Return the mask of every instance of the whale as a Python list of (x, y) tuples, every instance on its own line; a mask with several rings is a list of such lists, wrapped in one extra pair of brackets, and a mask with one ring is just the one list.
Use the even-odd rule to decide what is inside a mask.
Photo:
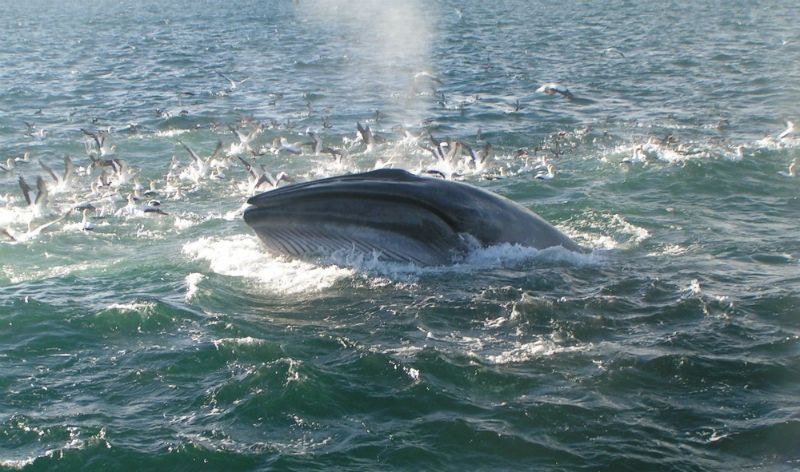
[(557, 246), (576, 252), (585, 252), (582, 248), (559, 230), (529, 209), (507, 198), (470, 184), (416, 175), (401, 169), (380, 169), (374, 171), (337, 176), (283, 186), (250, 197), (243, 213), (244, 222), (252, 228), (270, 253), (306, 260), (317, 260), (340, 253), (376, 256), (380, 260), (428, 266), (448, 265), (462, 261), (471, 250), (506, 243), (541, 249)]

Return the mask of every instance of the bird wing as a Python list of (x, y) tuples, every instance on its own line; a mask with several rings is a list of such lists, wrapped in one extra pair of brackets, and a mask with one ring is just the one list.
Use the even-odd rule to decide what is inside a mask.
[(58, 183), (60, 179), (50, 167), (42, 162), (43, 161), (39, 160), (39, 163), (42, 168), (48, 172), (56, 183)]
[(70, 157), (66, 156), (64, 157), (65, 169), (63, 177), (63, 181), (66, 182), (71, 178), (73, 172), (74, 166), (72, 161)]
[(200, 158), (190, 147), (180, 140), (177, 141), (185, 148), (192, 158), (194, 162), (201, 162)]
[(45, 201), (47, 199), (48, 193), (46, 184), (44, 180), (41, 176), (37, 176), (37, 188), (38, 192), (34, 203), (38, 205)]
[(85, 129), (81, 128), (81, 131), (86, 135), (92, 138), (95, 142), (98, 148), (98, 150), (103, 147), (102, 146), (102, 142), (96, 133), (91, 132)]
[(219, 154), (223, 147), (222, 141), (218, 141), (217, 145), (215, 149), (210, 156), (209, 159), (213, 159), (214, 158)]
[(23, 193), (25, 199), (28, 205), (31, 205), (32, 201), (31, 198), (30, 193), (32, 189), (31, 188), (24, 179), (21, 175), (18, 180), (19, 181), (19, 185)]

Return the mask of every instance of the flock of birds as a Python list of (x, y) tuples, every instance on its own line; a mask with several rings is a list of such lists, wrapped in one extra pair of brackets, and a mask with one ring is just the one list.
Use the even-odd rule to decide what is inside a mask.
[[(265, 124), (249, 118), (227, 127), (234, 138), (227, 146), (220, 140), (209, 154), (199, 153), (181, 139), (175, 140), (189, 158), (188, 165), (174, 154), (165, 174), (144, 186), (140, 182), (142, 172), (117, 155), (117, 146), (110, 142), (111, 129), (81, 129), (87, 159), (77, 165), (70, 156), (63, 157), (63, 171), (57, 172), (47, 163), (40, 160), (34, 163), (29, 153), (0, 162), (0, 175), (16, 176), (20, 190), (19, 196), (9, 193), (0, 196), (0, 232), (8, 241), (20, 242), (32, 239), (54, 225), (80, 213), (80, 222), (67, 224), (80, 231), (93, 231), (100, 219), (169, 215), (162, 205), (162, 200), (179, 200), (186, 194), (210, 181), (230, 181), (246, 197), (296, 180), (283, 171), (274, 175), (259, 161), (262, 156), (283, 154), (317, 156), (332, 170), (344, 171), (354, 168), (353, 156), (389, 155), (389, 160), (376, 159), (372, 168), (377, 169), (402, 164), (417, 173), (444, 179), (462, 178), (467, 175), (477, 175), (488, 180), (507, 177), (506, 167), (489, 165), (494, 147), (478, 133), (473, 141), (436, 138), (430, 131), (416, 134), (399, 125), (391, 129), (399, 137), (391, 139), (372, 131), (369, 125), (357, 122), (354, 138), (344, 137), (335, 144), (327, 143), (319, 133), (308, 128), (303, 141), (291, 142), (284, 136), (274, 135), (265, 142), (259, 136), (278, 127), (276, 123)], [(562, 155), (566, 132), (560, 132), (531, 149), (519, 149), (512, 155), (522, 163), (514, 173), (532, 173), (535, 179), (548, 180), (557, 176), (554, 161)], [(663, 139), (651, 137), (646, 143), (633, 146), (632, 155), (621, 160), (626, 166), (671, 155), (686, 156), (701, 152), (690, 144), (679, 143), (670, 135)], [(535, 91), (547, 95), (559, 95), (569, 101), (576, 97), (562, 84), (549, 81)], [(427, 72), (419, 72), (413, 76), (413, 90), (442, 84), (439, 78)], [(44, 139), (47, 131), (26, 121), (25, 137)], [(229, 91), (238, 88), (250, 78), (236, 80), (218, 72), (229, 84)], [(37, 166), (45, 173), (36, 177), (34, 187), (24, 175)], [(794, 122), (787, 122), (787, 129), (777, 136), (779, 142), (795, 133)], [(796, 177), (796, 162), (792, 161), (784, 176)], [(416, 168), (408, 163), (409, 156), (419, 159)], [(740, 145), (735, 151), (741, 159), (745, 148)], [(69, 194), (69, 198), (57, 200), (56, 195)], [(327, 118), (323, 122), (323, 128), (329, 128)], [(375, 122), (379, 121), (380, 113), (376, 112)], [(393, 145), (402, 149), (389, 149)]]

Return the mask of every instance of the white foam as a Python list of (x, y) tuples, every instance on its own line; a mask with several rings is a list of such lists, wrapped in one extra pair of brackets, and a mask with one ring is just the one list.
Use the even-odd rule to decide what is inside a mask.
[(488, 268), (513, 267), (532, 261), (563, 263), (576, 266), (595, 265), (602, 262), (602, 256), (596, 253), (584, 254), (569, 251), (560, 246), (540, 250), (533, 248), (508, 243), (471, 250), (464, 260), (455, 264), (443, 266), (421, 267), (411, 263), (401, 263), (382, 260), (379, 253), (368, 255), (353, 251), (338, 251), (317, 264), (285, 258), (268, 253), (255, 236), (238, 235), (222, 238), (202, 238), (184, 245), (183, 252), (192, 259), (208, 262), (211, 271), (221, 275), (247, 278), (275, 292), (289, 294), (321, 291), (331, 287), (338, 281), (361, 274), (368, 274), (367, 285), (371, 287), (394, 285), (406, 286), (416, 284), (420, 276), (448, 273), (468, 273)]
[(23, 224), (27, 225), (33, 218), (32, 212), (26, 208), (18, 207), (13, 207), (9, 208), (3, 207), (0, 210), (0, 227), (4, 227), (12, 225)]
[(616, 214), (612, 216), (611, 227), (616, 229), (622, 233), (630, 235), (629, 242), (633, 244), (639, 244), (650, 237), (650, 233), (645, 229), (634, 225), (625, 220), (621, 215)]
[(194, 260), (207, 261), (212, 272), (222, 275), (247, 278), (272, 291), (289, 294), (322, 291), (332, 286), (340, 279), (353, 276), (353, 270), (332, 266), (318, 266), (301, 261), (280, 259), (268, 253), (254, 236), (239, 235), (223, 238), (202, 238), (184, 245), (182, 252)]
[(3, 267), (0, 270), (9, 280), (13, 284), (30, 281), (67, 276), (76, 272), (101, 270), (112, 264), (115, 261), (101, 261), (103, 262), (83, 263), (79, 263), (70, 265), (49, 267), (45, 269), (28, 271), (22, 270), (17, 271), (9, 265)]
[(495, 364), (502, 364), (526, 362), (532, 359), (551, 356), (558, 353), (568, 352), (583, 351), (588, 348), (585, 346), (562, 346), (551, 340), (543, 339), (539, 339), (535, 341), (524, 343), (516, 343), (512, 349), (504, 351), (500, 354), (487, 356), (486, 359)]
[(142, 312), (151, 310), (155, 308), (155, 304), (152, 302), (132, 302), (130, 303), (115, 303), (107, 306), (105, 310), (115, 310), (125, 312), (131, 311), (134, 312)]
[[(596, 229), (599, 234), (594, 234), (575, 230), (568, 227), (559, 227), (562, 231), (572, 238), (591, 248), (608, 250), (628, 246), (636, 246), (650, 238), (650, 233), (644, 228), (635, 225), (629, 222), (619, 214), (604, 213), (590, 215), (590, 218), (596, 221), (590, 221), (588, 226), (592, 229)], [(599, 216), (599, 220), (594, 219)]]
[(584, 254), (570, 251), (560, 246), (543, 249), (538, 249), (514, 244), (505, 243), (482, 248), (473, 248), (464, 259), (454, 264), (438, 266), (421, 266), (411, 263), (390, 262), (381, 259), (379, 252), (368, 256), (357, 252), (339, 251), (325, 261), (329, 263), (350, 268), (355, 272), (369, 274), (371, 278), (369, 283), (372, 288), (391, 284), (403, 286), (416, 284), (420, 276), (453, 273), (470, 273), (480, 270), (496, 268), (513, 268), (532, 261), (551, 263), (564, 263), (577, 266), (595, 265), (602, 262), (603, 258), (598, 253)]
[(568, 250), (560, 246), (556, 246), (543, 249), (538, 249), (516, 244), (504, 243), (474, 250), (470, 252), (465, 260), (465, 264), (473, 268), (514, 267), (524, 262), (533, 261), (564, 263), (577, 266), (594, 265), (600, 262), (600, 256), (594, 253), (584, 254)]
[(158, 137), (171, 137), (178, 136), (190, 132), (190, 130), (186, 129), (170, 129), (166, 130), (161, 130), (156, 132), (155, 135)]
[(265, 341), (261, 339), (247, 336), (249, 337), (237, 338), (224, 338), (213, 340), (212, 342), (217, 350), (223, 345), (250, 346), (263, 344)]
[(23, 459), (0, 459), (0, 468), (6, 468), (20, 470), (34, 463), (37, 457), (27, 457)]
[(693, 279), (690, 284), (688, 288), (686, 289), (691, 295), (698, 296), (702, 294), (702, 290), (699, 282), (697, 279)]
[(800, 139), (789, 136), (779, 140), (771, 136), (767, 136), (754, 142), (754, 147), (764, 150), (778, 150), (788, 148), (795, 148), (800, 146)]
[(663, 255), (670, 256), (675, 256), (682, 255), (688, 252), (688, 248), (686, 247), (674, 244), (668, 244), (663, 246), (660, 250), (648, 253), (648, 256), (659, 256)]
[(173, 223), (174, 227), (179, 231), (184, 230), (197, 224), (197, 222), (191, 219), (176, 217)]
[(410, 367), (403, 367), (403, 370), (409, 378), (415, 382), (418, 382), (420, 379), (420, 371), (417, 369)]
[(191, 300), (197, 292), (199, 287), (199, 283), (205, 278), (205, 275), (198, 273), (191, 273), (185, 277), (187, 288), (185, 299), (187, 302)]

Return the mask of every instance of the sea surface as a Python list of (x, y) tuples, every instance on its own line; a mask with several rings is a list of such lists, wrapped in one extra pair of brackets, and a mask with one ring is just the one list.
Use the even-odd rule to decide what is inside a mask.
[[(790, 177), (789, 165), (800, 158), (800, 131), (784, 133), (788, 121), (800, 124), (800, 10), (794, 0), (556, 2), (552, 1), (187, 1), (4, 1), (0, 24), (0, 166), (0, 217), (0, 275), (0, 470), (797, 470), (800, 466), (800, 176)], [(590, 251), (585, 254), (502, 245), (477, 249), (453, 266), (423, 268), (345, 253), (306, 263), (267, 253), (241, 217), (242, 205), (255, 191), (240, 158), (298, 182), (385, 166), (476, 185), (514, 200), (541, 215)], [(458, 155), (445, 163), (427, 150), (440, 140), (489, 152), (483, 163)], [(21, 175), (36, 195), (39, 175), (47, 189), (47, 204), (27, 206), (18, 182)], [(345, 155), (338, 160), (307, 145), (310, 132)], [(220, 142), (223, 147), (206, 170), (194, 163), (182, 142), (204, 159)], [(536, 92), (548, 81), (567, 87), (573, 98)], [(355, 128), (368, 125), (380, 142), (367, 147)], [(156, 194), (128, 204), (128, 195), (147, 190), (152, 179)], [(148, 199), (159, 199), (162, 214), (143, 211)], [(73, 176), (64, 183), (65, 154), (74, 162)], [(105, 140), (102, 153), (89, 132)]]

